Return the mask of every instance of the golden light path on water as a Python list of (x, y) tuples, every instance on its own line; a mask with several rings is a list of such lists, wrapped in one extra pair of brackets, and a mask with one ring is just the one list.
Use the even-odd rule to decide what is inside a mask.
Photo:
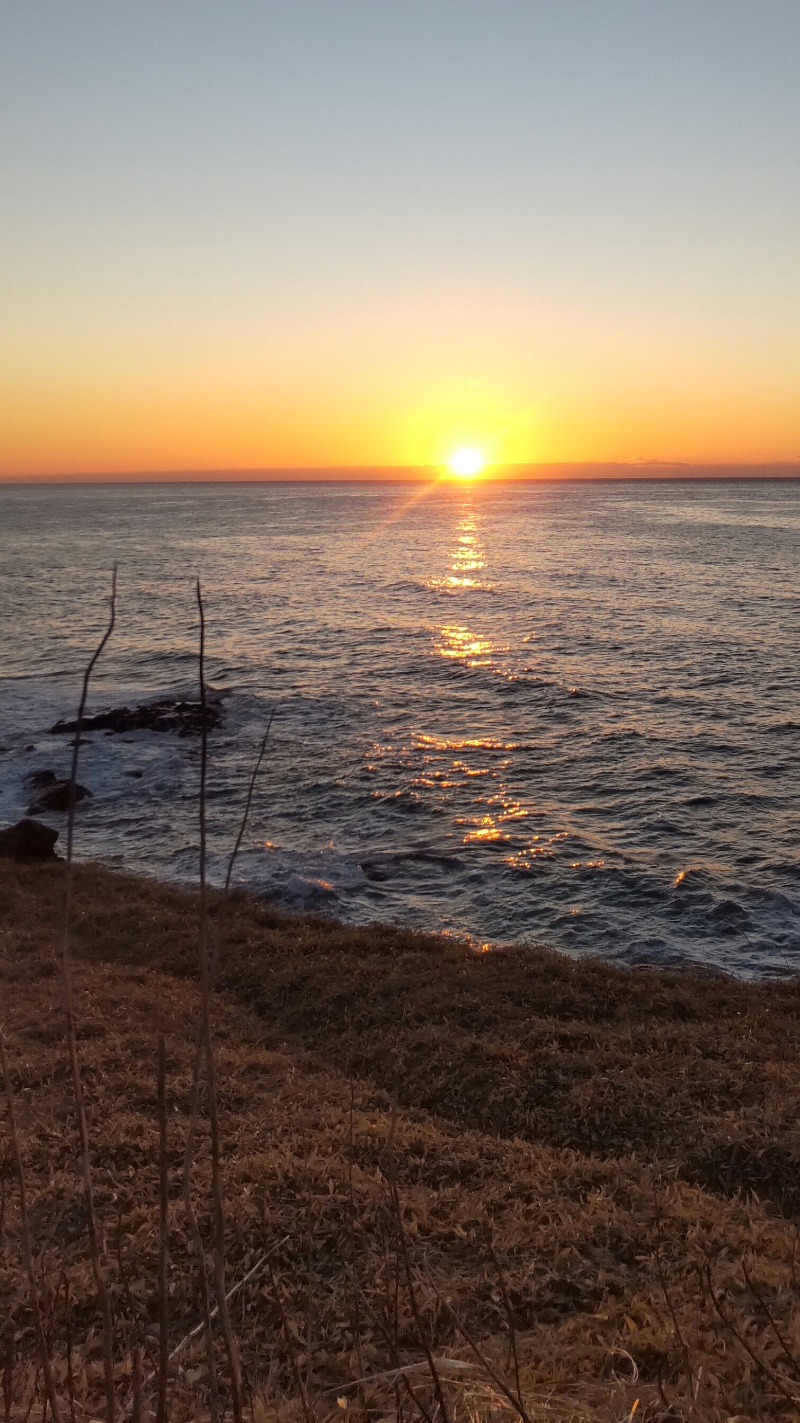
[[(557, 845), (569, 837), (566, 829), (544, 835), (534, 832), (526, 825), (533, 811), (507, 786), (504, 774), (512, 768), (511, 753), (519, 749), (515, 743), (485, 737), (440, 742), (424, 737), (419, 738), (426, 770), (435, 763), (438, 768), (415, 779), (415, 786), (446, 790), (466, 781), (484, 779), (494, 783), (491, 792), (475, 798), (483, 809), (481, 814), (454, 818), (464, 846), (497, 846), (506, 864), (517, 871), (531, 870), (539, 859), (554, 855)], [(449, 572), (428, 582), (431, 589), (457, 596), (479, 590), (492, 593), (485, 545), (482, 536), (479, 506), (471, 495), (462, 505), (455, 523)], [(445, 622), (437, 629), (433, 646), (440, 657), (470, 668), (490, 668), (508, 680), (514, 680), (514, 673), (502, 658), (507, 649), (496, 647), (487, 633), (461, 622)], [(506, 751), (510, 755), (499, 762), (477, 767), (471, 757), (486, 752)], [(442, 752), (453, 754), (446, 770), (441, 765)], [(591, 868), (599, 867), (603, 861), (591, 861)], [(581, 868), (581, 862), (575, 862), (572, 868)], [(580, 905), (570, 912), (581, 913)]]

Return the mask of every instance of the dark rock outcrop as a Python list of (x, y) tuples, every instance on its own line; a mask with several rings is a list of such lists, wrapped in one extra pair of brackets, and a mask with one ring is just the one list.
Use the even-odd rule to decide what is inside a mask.
[(58, 832), (34, 820), (26, 818), (9, 827), (0, 830), (0, 856), (27, 862), (51, 860), (57, 859), (54, 848), (58, 837)]
[[(166, 732), (174, 731), (183, 736), (200, 734), (203, 728), (203, 712), (200, 702), (168, 699), (141, 705), (134, 708), (122, 707), (83, 717), (82, 731), (128, 732), (142, 730)], [(206, 704), (205, 719), (206, 730), (212, 730), (221, 722), (221, 705), (218, 698), (209, 697)], [(76, 732), (77, 720), (60, 720), (51, 729), (51, 734), (66, 734)]]
[(87, 788), (77, 783), (74, 787), (74, 802), (73, 801), (73, 788), (69, 780), (59, 780), (54, 777), (52, 781), (45, 782), (41, 790), (29, 807), (29, 813), (33, 814), (49, 811), (65, 812), (69, 810), (72, 803), (76, 805), (83, 800), (92, 796), (92, 792)]
[(39, 789), (55, 785), (59, 779), (55, 772), (49, 769), (32, 772), (28, 778), (34, 788)]

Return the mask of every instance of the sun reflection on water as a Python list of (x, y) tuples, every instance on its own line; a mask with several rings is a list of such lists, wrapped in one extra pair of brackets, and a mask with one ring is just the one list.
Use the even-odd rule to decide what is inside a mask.
[(469, 666), (482, 666), (490, 659), (492, 652), (492, 645), (490, 640), (475, 633), (465, 626), (456, 624), (446, 624), (440, 630), (437, 650), (441, 656), (462, 662)]
[[(498, 734), (481, 734), (477, 727), (473, 735), (447, 736), (418, 731), (404, 747), (373, 747), (373, 753), (402, 777), (405, 798), (418, 798), (446, 809), (453, 818), (454, 839), (470, 856), (493, 855), (510, 870), (531, 872), (540, 862), (562, 857), (569, 832), (542, 833), (547, 813), (521, 798), (518, 787), (510, 785), (519, 742)], [(491, 605), (470, 595), (493, 590), (486, 579), (487, 561), (481, 534), (481, 521), (472, 502), (461, 506), (451, 537), (447, 571), (426, 584), (432, 591), (459, 599), (460, 619), (456, 617), (431, 629), (434, 655), (465, 668), (484, 668), (508, 680), (515, 680), (515, 672), (503, 665), (509, 649), (497, 645), (489, 632)], [(453, 814), (465, 791), (469, 800), (462, 815)], [(471, 617), (482, 617), (484, 627), (476, 627)]]
[[(477, 590), (488, 590), (489, 585), (479, 577), (486, 566), (486, 558), (480, 535), (479, 523), (475, 507), (470, 504), (462, 508), (454, 533), (454, 544), (450, 553), (450, 570), (445, 576), (433, 579), (429, 586), (439, 592), (444, 591), (456, 595)], [(494, 649), (489, 637), (472, 629), (466, 624), (452, 621), (439, 628), (435, 646), (439, 656), (472, 667), (485, 666), (491, 662)]]
[(488, 591), (490, 586), (479, 576), (486, 567), (486, 557), (480, 535), (479, 520), (474, 506), (468, 505), (463, 508), (456, 526), (454, 546), (450, 553), (450, 570), (443, 576), (430, 580), (429, 586), (437, 591), (454, 592), (476, 590)]

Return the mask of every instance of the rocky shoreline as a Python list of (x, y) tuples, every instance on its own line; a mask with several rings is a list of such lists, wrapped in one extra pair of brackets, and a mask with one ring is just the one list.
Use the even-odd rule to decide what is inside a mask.
[[(84, 716), (80, 724), (81, 733), (103, 731), (109, 734), (137, 731), (173, 732), (181, 736), (198, 736), (204, 728), (208, 731), (218, 728), (222, 719), (222, 700), (217, 694), (207, 695), (205, 707), (198, 701), (170, 698), (144, 703), (134, 707), (123, 706)], [(77, 720), (61, 719), (50, 728), (50, 735), (73, 734), (79, 729)]]
[[(204, 727), (208, 733), (219, 727), (222, 721), (222, 696), (213, 692), (207, 695), (205, 707), (198, 700), (170, 697), (130, 706), (124, 705), (85, 715), (80, 722), (81, 744), (92, 744), (85, 741), (85, 733), (102, 732), (108, 736), (141, 731), (176, 734), (181, 737), (200, 737)], [(69, 778), (59, 775), (51, 768), (42, 768), (29, 774), (25, 779), (32, 792), (26, 818), (0, 830), (0, 856), (33, 861), (56, 856), (54, 847), (59, 834), (29, 818), (45, 813), (67, 814), (72, 808), (93, 797), (94, 792), (78, 780), (73, 787)], [(79, 729), (78, 719), (61, 719), (48, 729), (50, 735), (75, 736)], [(143, 771), (135, 769), (125, 773), (132, 778), (141, 779)], [(46, 854), (43, 848), (47, 842), (50, 847)]]

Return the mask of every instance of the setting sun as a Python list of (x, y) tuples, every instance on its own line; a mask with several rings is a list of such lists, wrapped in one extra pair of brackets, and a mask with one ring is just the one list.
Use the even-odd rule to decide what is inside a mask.
[(474, 478), (483, 472), (486, 464), (485, 458), (481, 451), (473, 447), (464, 447), (455, 451), (450, 458), (449, 465), (451, 472), (459, 478)]

